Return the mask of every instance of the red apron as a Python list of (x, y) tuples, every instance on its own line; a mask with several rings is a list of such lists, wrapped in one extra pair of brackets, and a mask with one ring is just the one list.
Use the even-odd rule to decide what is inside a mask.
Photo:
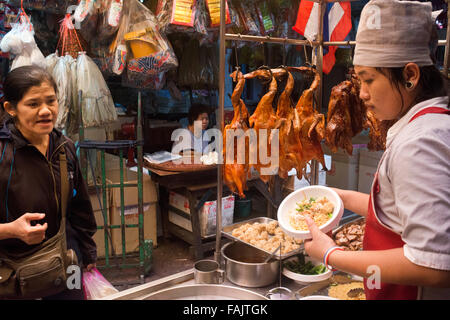
[[(404, 247), (404, 243), (400, 235), (390, 230), (379, 222), (373, 202), (374, 195), (380, 192), (380, 187), (378, 181), (378, 171), (375, 176), (370, 195), (368, 213), (366, 219), (365, 233), (363, 243), (363, 250), (385, 250)], [(364, 283), (366, 298), (368, 300), (416, 300), (418, 297), (418, 286), (401, 285), (385, 283), (381, 282), (381, 285), (379, 289), (368, 289), (367, 279), (364, 279)], [(410, 122), (423, 115), (429, 113), (450, 114), (450, 110), (437, 107), (430, 107), (422, 110), (414, 115), (409, 122)]]

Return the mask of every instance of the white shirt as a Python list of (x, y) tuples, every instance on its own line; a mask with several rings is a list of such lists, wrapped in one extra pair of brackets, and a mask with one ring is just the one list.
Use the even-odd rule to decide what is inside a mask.
[[(411, 108), (405, 115), (390, 128), (387, 135), (386, 150), (381, 159), (379, 165), (378, 175), (380, 187), (380, 193), (375, 196), (374, 202), (378, 218), (387, 227), (401, 236), (405, 244), (403, 249), (406, 258), (417, 265), (442, 270), (450, 270), (450, 116), (445, 114), (427, 114), (417, 118), (410, 123), (410, 119), (418, 112), (425, 108), (432, 106), (442, 107), (448, 109), (448, 97), (438, 97), (420, 103)], [(438, 289), (440, 288), (422, 288), (421, 298), (426, 299), (450, 299), (450, 288)]]

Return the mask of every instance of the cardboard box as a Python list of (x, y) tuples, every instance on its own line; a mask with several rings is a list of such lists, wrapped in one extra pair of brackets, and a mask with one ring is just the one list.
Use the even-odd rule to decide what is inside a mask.
[(378, 165), (380, 159), (383, 154), (383, 151), (379, 151), (373, 152), (366, 150), (362, 150), (359, 155), (360, 156), (359, 161), (358, 191), (365, 193), (370, 193), (370, 191), (372, 184)]
[[(143, 173), (143, 201), (144, 239), (152, 239), (154, 246), (157, 246), (157, 204), (158, 198), (156, 186), (148, 174)], [(138, 187), (124, 187), (124, 210), (125, 224), (139, 224), (138, 205)], [(112, 225), (121, 225), (121, 205), (120, 188), (110, 188), (111, 198), (111, 204), (110, 213)], [(127, 253), (135, 252), (139, 250), (139, 228), (135, 227), (126, 228), (125, 240)], [(120, 228), (112, 230), (112, 238), (116, 254), (122, 254), (122, 232)], [(120, 170), (112, 170), (105, 173), (109, 184), (116, 184), (120, 183)], [(137, 172), (128, 169), (124, 169), (124, 183), (130, 184), (137, 183)]]
[(169, 205), (178, 209), (188, 214), (190, 214), (190, 212), (189, 199), (186, 197), (177, 193), (170, 191), (169, 194)]
[[(217, 201), (206, 201), (199, 212), (200, 231), (202, 238), (216, 233), (216, 221)], [(234, 196), (232, 195), (227, 197), (222, 197), (222, 227), (233, 224), (234, 206)], [(185, 196), (172, 192), (169, 195), (169, 205), (189, 214), (190, 214), (189, 200)], [(177, 214), (169, 209), (169, 221), (187, 230), (192, 232), (192, 224), (190, 220)]]

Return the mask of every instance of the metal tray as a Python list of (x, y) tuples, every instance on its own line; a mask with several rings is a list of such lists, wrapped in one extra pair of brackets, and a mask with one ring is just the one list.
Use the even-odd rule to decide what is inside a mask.
[[(237, 241), (242, 242), (268, 254), (272, 253), (268, 251), (253, 245), (238, 238), (233, 236), (232, 233), (233, 230), (247, 223), (252, 224), (256, 222), (261, 223), (269, 223), (273, 221), (278, 221), (273, 219), (265, 217), (259, 217), (255, 218), (230, 225), (222, 228), (222, 234), (228, 238)], [(272, 257), (279, 260), (282, 260), (297, 254), (302, 253), (304, 249), (304, 245), (300, 243), (300, 248), (281, 255), (276, 254)], [(270, 234), (269, 237), (273, 237)]]
[(345, 223), (340, 225), (332, 231), (333, 239), (335, 235), (345, 227), (352, 224), (359, 223), (363, 221), (365, 221), (365, 217), (360, 216), (355, 219), (349, 221)]

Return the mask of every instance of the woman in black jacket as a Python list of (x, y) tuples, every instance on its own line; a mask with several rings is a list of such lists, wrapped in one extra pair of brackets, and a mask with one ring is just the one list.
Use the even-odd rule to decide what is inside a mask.
[[(96, 245), (92, 237), (96, 231), (96, 223), (85, 182), (82, 176), (74, 144), (60, 132), (54, 128), (58, 113), (57, 87), (55, 81), (45, 70), (35, 66), (26, 66), (12, 70), (6, 77), (4, 83), (4, 114), (0, 123), (0, 247), (17, 252), (27, 252), (34, 246), (54, 236), (58, 231), (61, 218), (61, 194), (59, 153), (63, 147), (66, 152), (69, 181), (69, 199), (67, 205), (67, 214), (66, 233), (68, 249), (73, 249), (77, 255), (79, 264), (89, 270), (96, 266)], [(60, 299), (83, 299), (82, 289), (76, 290), (71, 289), (49, 298)]]

